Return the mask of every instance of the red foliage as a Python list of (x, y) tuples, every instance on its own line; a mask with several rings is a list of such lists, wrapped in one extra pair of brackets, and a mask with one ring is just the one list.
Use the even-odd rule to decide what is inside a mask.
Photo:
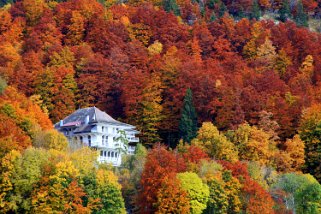
[(157, 201), (157, 196), (158, 192), (161, 188), (163, 183), (166, 179), (172, 179), (176, 177), (176, 173), (182, 172), (186, 169), (186, 165), (184, 160), (179, 155), (167, 150), (165, 147), (159, 144), (156, 144), (153, 149), (148, 152), (148, 154), (141, 180), (142, 189), (139, 195), (139, 204), (141, 208), (141, 213), (152, 213), (155, 211), (155, 207), (153, 206)]

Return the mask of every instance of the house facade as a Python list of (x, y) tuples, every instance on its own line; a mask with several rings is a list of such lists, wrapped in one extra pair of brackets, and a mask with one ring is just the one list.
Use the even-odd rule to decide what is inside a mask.
[(121, 166), (122, 155), (127, 154), (133, 154), (135, 151), (135, 145), (139, 142), (139, 138), (135, 135), (139, 133), (135, 128), (135, 126), (120, 122), (112, 118), (111, 116), (95, 107), (91, 107), (87, 108), (79, 109), (59, 122), (55, 124), (55, 128), (66, 136), (70, 144), (74, 146), (88, 146), (97, 149), (100, 154), (98, 161), (101, 163), (109, 163), (115, 166)]

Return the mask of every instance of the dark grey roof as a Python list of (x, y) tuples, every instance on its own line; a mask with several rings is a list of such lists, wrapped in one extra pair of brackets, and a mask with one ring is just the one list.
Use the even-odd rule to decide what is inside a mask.
[[(118, 121), (114, 119), (109, 115), (106, 113), (95, 107), (89, 107), (87, 108), (79, 109), (70, 115), (63, 119), (63, 124), (76, 124), (76, 122), (80, 122), (81, 126), (82, 126), (87, 123), (86, 122), (86, 117), (89, 116), (89, 119), (88, 124), (90, 124), (99, 122), (110, 123), (108, 124), (127, 126), (134, 128), (134, 126), (124, 123)], [(55, 127), (59, 127), (60, 123), (59, 122), (55, 124)], [(81, 128), (83, 129), (88, 129), (87, 125), (83, 127)]]

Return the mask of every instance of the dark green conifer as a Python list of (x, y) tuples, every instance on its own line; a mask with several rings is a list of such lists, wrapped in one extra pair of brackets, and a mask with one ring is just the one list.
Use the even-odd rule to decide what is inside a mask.
[(255, 0), (253, 1), (252, 10), (250, 16), (251, 19), (254, 19), (259, 20), (259, 19), (261, 16), (261, 10), (260, 8), (257, 0)]
[(169, 13), (172, 12), (177, 16), (181, 15), (180, 14), (180, 10), (177, 4), (176, 0), (163, 0), (163, 7), (165, 11)]
[(213, 11), (210, 18), (210, 22), (214, 22), (216, 19), (216, 15), (214, 11)]
[(196, 137), (197, 131), (197, 116), (195, 108), (193, 104), (193, 97), (191, 89), (189, 89), (191, 88), (187, 89), (186, 94), (184, 98), (184, 102), (181, 114), (181, 120), (180, 118), (179, 128), (180, 136), (185, 142), (189, 142), (190, 143), (192, 139)]
[(305, 13), (304, 8), (302, 2), (303, 1), (298, 1), (297, 6), (297, 12), (295, 20), (298, 26), (301, 26), (308, 27), (308, 15)]
[(291, 11), (290, 7), (289, 2), (288, 0), (283, 0), (282, 5), (282, 6), (279, 11), (279, 20), (283, 22), (285, 22), (290, 16), (291, 18)]
[(219, 17), (225, 16), (224, 15), (227, 10), (227, 8), (225, 4), (221, 1), (220, 4), (219, 13)]

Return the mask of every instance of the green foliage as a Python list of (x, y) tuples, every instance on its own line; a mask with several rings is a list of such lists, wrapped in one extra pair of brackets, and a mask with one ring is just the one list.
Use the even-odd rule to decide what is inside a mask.
[(216, 4), (220, 3), (219, 2), (219, 0), (210, 0), (206, 2), (208, 8), (210, 9), (214, 9)]
[(0, 79), (0, 95), (3, 93), (7, 86), (7, 82), (5, 80), (5, 78), (4, 80), (1, 76)]
[(312, 176), (308, 174), (303, 175), (291, 173), (286, 173), (288, 174), (281, 175), (277, 183), (273, 185), (273, 189), (278, 189), (282, 190), (287, 193), (284, 199), (285, 199), (286, 203), (289, 208), (290, 209), (294, 210), (298, 207), (297, 202), (298, 204), (298, 200), (301, 205), (307, 202), (303, 194), (301, 193), (309, 186), (314, 184), (318, 184), (317, 180)]
[(297, 13), (295, 19), (296, 22), (298, 26), (301, 26), (308, 27), (308, 16), (304, 10), (304, 8), (301, 0), (299, 2), (298, 0), (297, 7)]
[(233, 161), (231, 162), (238, 160), (238, 152), (236, 147), (227, 139), (225, 135), (219, 132), (218, 130), (212, 123), (208, 122), (204, 122), (198, 132), (197, 137), (193, 139), (192, 143), (201, 147), (206, 151), (208, 155), (216, 160), (224, 160)]
[(279, 17), (280, 21), (284, 22), (288, 20), (287, 19), (291, 17), (291, 12), (290, 5), (288, 0), (283, 0), (282, 3), (282, 5), (280, 9), (279, 10)]
[(122, 161), (122, 168), (118, 171), (117, 172), (120, 179), (120, 183), (122, 184), (122, 192), (124, 196), (126, 208), (129, 210), (137, 210), (137, 206), (135, 197), (140, 189), (140, 183), (141, 177), (146, 159), (147, 153), (147, 149), (140, 143), (136, 145), (135, 155), (128, 155), (123, 157), (125, 157)]
[(186, 142), (190, 143), (193, 138), (195, 138), (197, 130), (197, 117), (195, 108), (193, 102), (193, 97), (191, 89), (187, 89), (186, 94), (184, 100), (183, 107), (181, 111), (181, 118), (179, 124), (179, 129), (181, 138)]
[(224, 16), (225, 13), (227, 12), (227, 8), (225, 4), (223, 3), (225, 2), (220, 1), (219, 12), (219, 16), (220, 18)]
[(169, 12), (173, 12), (176, 16), (179, 16), (180, 14), (180, 10), (178, 5), (177, 4), (176, 0), (163, 0), (163, 7), (165, 11), (169, 13)]
[(296, 203), (296, 211), (297, 213), (314, 214), (321, 213), (321, 185), (318, 183), (314, 183), (307, 186), (301, 191), (295, 195)]
[(122, 197), (120, 185), (117, 182), (117, 178), (111, 171), (103, 169), (99, 169), (96, 174), (89, 175), (85, 177), (83, 182), (85, 186), (85, 190), (89, 197), (96, 199), (100, 199), (100, 206), (94, 209), (92, 213), (99, 214), (108, 214), (106, 213), (114, 214), (118, 214), (125, 213), (124, 205), (124, 201)]
[(3, 113), (9, 117), (15, 119), (17, 119), (17, 116), (14, 108), (11, 104), (7, 104), (7, 103), (5, 104), (1, 107), (0, 112)]
[(201, 214), (202, 212), (206, 207), (210, 192), (209, 193), (209, 188), (206, 184), (202, 183), (202, 181), (198, 175), (194, 173), (188, 172), (184, 172), (186, 173), (178, 173), (177, 176), (181, 183), (182, 189), (186, 191), (190, 200), (190, 212), (193, 214)]
[(34, 146), (47, 149), (53, 149), (61, 151), (65, 151), (66, 150), (68, 145), (68, 141), (66, 137), (61, 133), (55, 130), (47, 130), (49, 131), (44, 131), (38, 134), (33, 144)]
[(253, 19), (259, 20), (261, 16), (261, 11), (257, 0), (254, 0), (253, 2), (252, 9), (251, 13), (250, 18)]
[(217, 19), (216, 16), (215, 12), (213, 11), (210, 18), (210, 21), (213, 22)]
[(321, 136), (321, 122), (317, 123), (313, 122), (311, 117), (311, 121), (306, 121), (306, 124), (303, 124), (301, 130), (300, 134), (300, 138), (305, 142), (305, 170), (316, 177), (320, 182), (321, 180), (321, 167), (320, 163), (321, 159), (321, 140), (320, 142)]

